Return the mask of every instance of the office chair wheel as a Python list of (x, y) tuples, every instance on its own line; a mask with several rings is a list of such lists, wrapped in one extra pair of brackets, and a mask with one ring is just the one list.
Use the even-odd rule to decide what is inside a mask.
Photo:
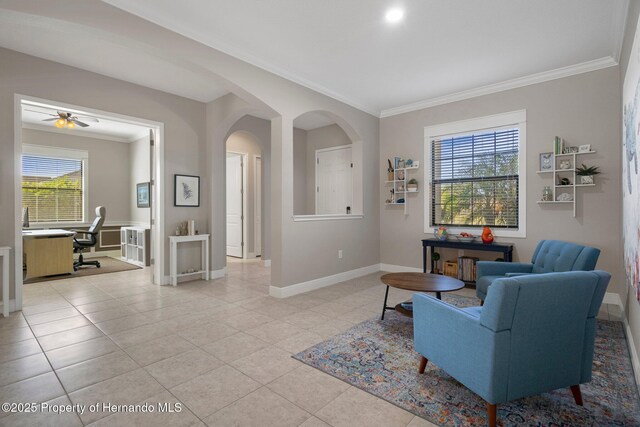
[(96, 262), (96, 267), (98, 268), (102, 267), (101, 266), (99, 262)]

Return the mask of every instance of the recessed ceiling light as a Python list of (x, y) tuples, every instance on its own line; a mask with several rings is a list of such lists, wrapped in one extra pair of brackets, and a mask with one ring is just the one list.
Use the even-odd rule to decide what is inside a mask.
[(404, 17), (404, 10), (403, 10), (399, 8), (392, 8), (387, 11), (385, 15), (385, 18), (388, 23), (394, 24), (400, 22)]

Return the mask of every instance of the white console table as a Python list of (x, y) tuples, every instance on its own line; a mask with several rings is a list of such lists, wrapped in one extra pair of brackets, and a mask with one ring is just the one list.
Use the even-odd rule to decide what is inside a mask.
[(9, 267), (10, 247), (0, 247), (0, 256), (2, 259), (2, 298), (3, 308), (2, 313), (5, 318), (9, 316), (10, 303), (9, 286)]
[[(179, 277), (189, 276), (201, 274), (203, 279), (209, 280), (209, 234), (198, 234), (200, 235), (177, 236), (169, 236), (170, 244), (170, 281), (173, 286), (177, 286), (177, 281)], [(200, 241), (202, 245), (201, 258), (201, 266), (198, 271), (183, 273), (178, 273), (177, 268), (177, 258), (178, 244), (188, 242), (196, 242)]]

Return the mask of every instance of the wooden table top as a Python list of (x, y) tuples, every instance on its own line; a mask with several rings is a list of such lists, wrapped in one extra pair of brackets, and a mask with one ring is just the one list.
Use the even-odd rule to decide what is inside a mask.
[(453, 291), (461, 289), (465, 286), (463, 282), (452, 277), (428, 273), (408, 272), (403, 272), (399, 273), (392, 273), (386, 274), (381, 277), (381, 281), (388, 286), (406, 290), (422, 292), (444, 292)]

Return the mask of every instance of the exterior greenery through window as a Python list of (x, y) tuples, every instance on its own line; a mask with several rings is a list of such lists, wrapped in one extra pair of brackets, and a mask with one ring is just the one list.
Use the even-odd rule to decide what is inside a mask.
[(29, 208), (29, 222), (83, 222), (83, 197), (84, 193), (83, 182), (83, 161), (79, 159), (59, 158), (38, 155), (24, 154), (22, 158), (22, 205)]
[(431, 226), (489, 226), (499, 228), (517, 229), (519, 225), (519, 128), (507, 128), (484, 130), (478, 132), (452, 136), (447, 136), (431, 141)]

